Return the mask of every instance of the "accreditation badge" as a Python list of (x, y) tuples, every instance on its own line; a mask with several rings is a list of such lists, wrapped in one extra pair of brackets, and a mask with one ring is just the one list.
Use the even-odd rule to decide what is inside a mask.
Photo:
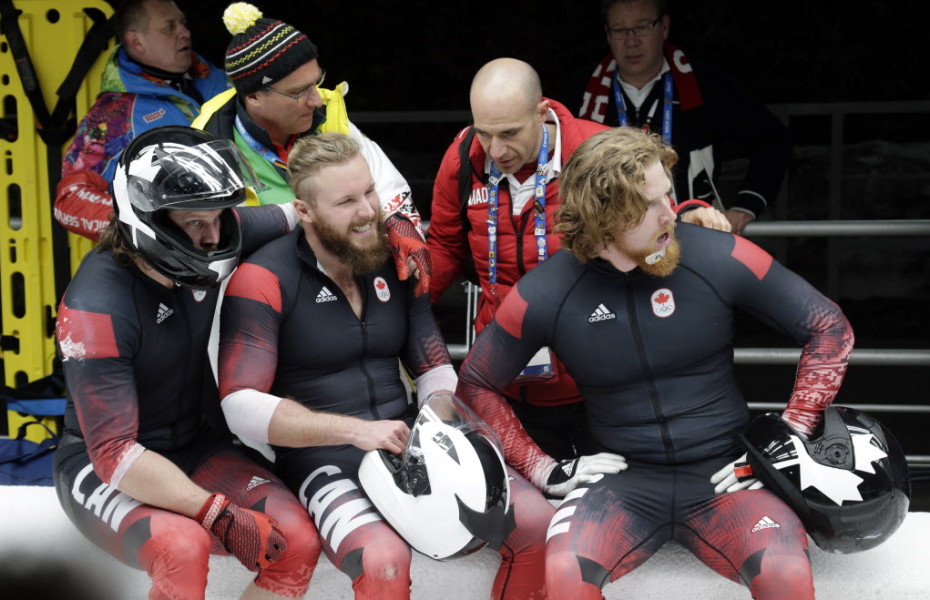
[(546, 345), (538, 350), (518, 376), (514, 379), (514, 383), (526, 383), (551, 379), (555, 375), (553, 366), (554, 362), (551, 351)]

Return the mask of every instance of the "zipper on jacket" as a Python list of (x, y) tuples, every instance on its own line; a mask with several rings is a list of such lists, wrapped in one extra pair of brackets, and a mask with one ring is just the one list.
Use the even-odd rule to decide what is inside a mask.
[(382, 418), (378, 410), (374, 384), (373, 380), (366, 366), (365, 356), (368, 348), (368, 327), (366, 321), (361, 321), (362, 339), (362, 354), (359, 360), (360, 369), (364, 375), (368, 392), (370, 413), (375, 421)]
[(675, 462), (675, 451), (668, 428), (667, 419), (663, 412), (657, 389), (646, 357), (645, 348), (639, 326), (635, 304), (635, 296), (631, 274), (626, 274), (627, 309), (631, 331), (641, 367), (646, 377), (651, 401), (654, 413), (661, 432), (663, 446), (667, 458), (671, 463)]
[(359, 362), (360, 369), (365, 378), (369, 401), (369, 412), (374, 420), (380, 420), (381, 418), (377, 405), (377, 398), (373, 379), (368, 369), (365, 358), (369, 346), (368, 327), (367, 320), (368, 294), (367, 287), (361, 279), (357, 279), (358, 286), (361, 293), (363, 306), (361, 318), (359, 319), (362, 335), (362, 347)]

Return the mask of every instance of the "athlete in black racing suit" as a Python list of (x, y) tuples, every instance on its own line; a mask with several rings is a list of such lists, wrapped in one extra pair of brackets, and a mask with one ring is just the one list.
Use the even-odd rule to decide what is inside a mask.
[(583, 262), (564, 249), (522, 278), (496, 314), (495, 320), (479, 337), (460, 370), (458, 394), (500, 435), (508, 462), (540, 488), (549, 489), (556, 464), (526, 434), (501, 394), (539, 347), (547, 346), (561, 358), (584, 396), (592, 432), (602, 450), (624, 456), (630, 468), (571, 491), (550, 524), (546, 564), (548, 593), (555, 598), (600, 598), (600, 587), (639, 566), (667, 541), (674, 538), (720, 574), (749, 586), (755, 598), (813, 598), (805, 530), (791, 510), (766, 489), (745, 489), (717, 496), (709, 478), (743, 453), (737, 437), (749, 420), (748, 408), (733, 375), (734, 309), (746, 310), (803, 344), (795, 385), (783, 417), (799, 432), (809, 434), (841, 385), (853, 340), (851, 328), (839, 308), (753, 243), (734, 235), (683, 224), (677, 228), (681, 246), (680, 264), (668, 276), (651, 276), (638, 267), (624, 272), (600, 257)]
[[(378, 249), (373, 227), (380, 220), (372, 177), (352, 138), (332, 133), (298, 141), (288, 163), (303, 229), (269, 244), (250, 257), (233, 275), (223, 304), (220, 352), (220, 388), (224, 412), (233, 432), (274, 445), (276, 473), (288, 484), (318, 525), (324, 549), (331, 562), (351, 578), (356, 599), (399, 600), (410, 598), (410, 545), (380, 517), (359, 485), (358, 469), (366, 450), (381, 448), (397, 453), (409, 430), (401, 421), (412, 415), (399, 363), (409, 372), (423, 401), (434, 391), (452, 392), (457, 381), (446, 346), (431, 311), (428, 295), (415, 293), (415, 282), (400, 280), (395, 266), (384, 258), (359, 266), (351, 257), (365, 249)], [(541, 595), (545, 528), (554, 510), (528, 482), (514, 472), (510, 486), (516, 525), (499, 550), (503, 558), (491, 597), (520, 600)], [(370, 431), (382, 426), (395, 431), (381, 446)], [(340, 243), (320, 241), (329, 229), (340, 239)]]
[[(89, 539), (128, 565), (148, 571), (153, 581), (149, 598), (202, 598), (206, 587), (209, 553), (223, 550), (197, 521), (175, 511), (143, 503), (119, 489), (120, 481), (144, 452), (157, 453), (172, 462), (198, 486), (223, 494), (240, 505), (273, 515), (287, 536), (288, 550), (281, 559), (260, 571), (255, 583), (265, 590), (287, 597), (300, 597), (306, 592), (320, 549), (315, 529), (283, 483), (264, 467), (248, 459), (225, 432), (204, 420), (205, 411), (219, 413), (219, 401), (207, 359), (207, 346), (220, 288), (166, 287), (135, 266), (120, 266), (110, 250), (88, 253), (66, 292), (58, 312), (57, 337), (69, 392), (63, 439), (55, 455), (54, 472), (58, 497), (67, 515)], [(276, 206), (241, 209), (237, 215), (246, 252), (290, 229), (284, 213)]]

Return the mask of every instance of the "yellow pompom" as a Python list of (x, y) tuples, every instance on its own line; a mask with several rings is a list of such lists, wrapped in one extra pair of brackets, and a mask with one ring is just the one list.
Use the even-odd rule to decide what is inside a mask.
[(223, 21), (227, 29), (231, 34), (236, 35), (244, 32), (263, 16), (262, 12), (254, 5), (244, 2), (237, 2), (228, 6), (224, 12), (223, 17)]

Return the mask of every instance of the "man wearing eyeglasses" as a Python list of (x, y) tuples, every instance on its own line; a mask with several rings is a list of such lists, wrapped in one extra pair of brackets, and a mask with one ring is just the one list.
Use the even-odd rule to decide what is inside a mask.
[[(680, 158), (674, 177), (674, 194), (679, 201), (695, 198), (712, 203), (723, 211), (738, 234), (776, 199), (791, 156), (791, 141), (786, 127), (761, 103), (749, 94), (735, 81), (716, 67), (689, 60), (681, 50), (667, 43), (670, 23), (666, 0), (603, 0), (606, 36), (610, 51), (595, 69), (587, 83), (579, 116), (612, 126), (631, 125), (662, 135), (664, 141), (675, 148)], [(721, 198), (717, 186), (722, 158), (721, 147), (724, 142), (733, 143), (747, 152), (749, 163), (736, 198)]]
[(229, 87), (224, 73), (192, 51), (192, 42), (185, 15), (172, 0), (127, 0), (118, 4), (115, 16), (118, 44), (109, 56), (103, 73), (99, 96), (80, 122), (72, 142), (66, 150), (62, 164), (62, 178), (57, 185), (54, 218), (69, 231), (96, 241), (109, 222), (112, 211), (112, 199), (109, 189), (120, 153), (134, 138), (154, 127), (168, 125), (189, 125), (200, 109), (201, 103)]
[(294, 201), (294, 196), (286, 179), (287, 157), (295, 142), (301, 137), (326, 132), (348, 133), (357, 142), (374, 178), (398, 271), (403, 280), (413, 273), (419, 278), (417, 292), (424, 293), (428, 290), (430, 267), (428, 253), (420, 228), (420, 216), (412, 201), (410, 186), (380, 147), (361, 132), (348, 118), (343, 97), (348, 92), (348, 84), (342, 82), (333, 90), (324, 89), (325, 70), (319, 64), (317, 47), (304, 33), (282, 21), (264, 17), (260, 10), (251, 4), (239, 2), (229, 5), (222, 18), (232, 37), (226, 51), (225, 68), (234, 88), (208, 101), (193, 126), (207, 131), (222, 139), (232, 139), (243, 152), (266, 188), (258, 193), (260, 204), (278, 204)]

